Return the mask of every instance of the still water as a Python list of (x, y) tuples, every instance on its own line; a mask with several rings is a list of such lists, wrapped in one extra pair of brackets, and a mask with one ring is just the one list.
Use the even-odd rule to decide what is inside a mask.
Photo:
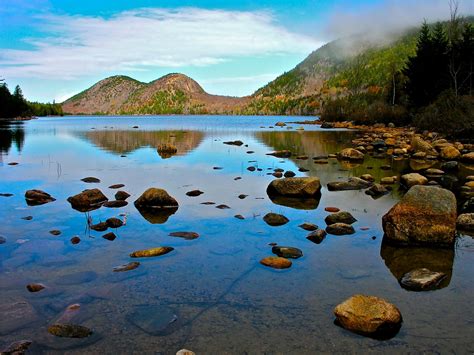
[[(47, 118), (0, 126), (0, 193), (11, 193), (12, 197), (0, 197), (0, 234), (7, 239), (0, 247), (0, 347), (21, 339), (31, 339), (33, 353), (157, 353), (172, 354), (185, 347), (201, 354), (249, 353), (254, 354), (337, 352), (374, 353), (386, 352), (469, 353), (474, 352), (474, 309), (472, 305), (474, 261), (474, 240), (468, 236), (459, 237), (454, 251), (417, 248), (396, 248), (382, 244), (381, 218), (402, 195), (396, 187), (390, 194), (374, 200), (362, 191), (328, 192), (325, 184), (370, 172), (376, 179), (401, 174), (408, 168), (408, 162), (369, 158), (360, 166), (343, 164), (331, 158), (328, 164), (314, 164), (312, 157), (335, 153), (348, 146), (358, 132), (339, 130), (320, 130), (318, 126), (290, 124), (292, 128), (268, 128), (283, 117), (81, 117)], [(404, 322), (399, 333), (390, 340), (380, 341), (353, 334), (333, 324), (333, 307), (357, 292), (386, 298), (400, 309)], [(323, 186), (321, 199), (317, 208), (301, 210), (274, 204), (266, 194), (266, 187), (275, 178), (269, 174), (276, 168), (294, 171), (299, 176), (318, 176)], [(351, 212), (358, 221), (354, 225), (357, 234), (346, 236), (327, 236), (322, 243), (316, 244), (306, 239), (308, 233), (297, 226), (307, 221), (324, 229), (328, 205)], [(179, 201), (179, 210), (164, 223), (145, 219), (132, 204), (149, 186), (162, 188)], [(86, 214), (74, 211), (66, 199), (88, 188), (100, 188), (111, 201), (116, 191), (107, 187), (114, 184), (124, 184), (123, 190), (131, 194), (127, 206), (117, 209), (104, 207)], [(428, 292), (410, 292), (400, 287), (398, 279), (411, 269), (422, 266), (447, 273), (448, 277), (440, 289)], [(84, 339), (57, 338), (47, 333), (47, 327), (62, 315), (66, 307), (75, 303), (82, 305), (71, 322), (92, 328), (94, 335)], [(300, 248), (305, 256), (294, 261), (290, 270), (274, 270), (258, 264), (262, 258), (272, 255), (270, 243)], [(113, 272), (113, 267), (133, 261), (129, 256), (132, 251), (169, 245), (175, 250), (167, 255), (141, 260), (138, 269), (120, 273)], [(87, 217), (96, 223), (116, 216), (127, 223), (115, 231), (117, 238), (111, 242), (87, 227)], [(56, 197), (55, 202), (33, 207), (28, 207), (23, 196), (27, 189), (41, 189)], [(261, 219), (268, 212), (283, 213), (291, 222), (281, 227), (270, 227)], [(297, 155), (308, 155), (308, 160), (274, 158), (266, 153), (287, 148)], [(173, 143), (179, 151), (171, 157), (159, 156), (156, 147), (162, 143)], [(169, 232), (195, 231), (201, 236), (193, 240), (171, 237)], [(25, 286), (33, 282), (45, 284), (48, 288), (38, 293), (29, 293)], [(89, 176), (99, 178), (101, 183), (87, 184), (80, 180)], [(239, 147), (222, 144), (231, 140), (241, 140), (246, 144)], [(188, 197), (185, 192), (198, 189), (205, 193), (197, 197)], [(73, 236), (81, 237), (79, 245), (69, 242)], [(60, 236), (50, 235), (49, 230), (61, 230)], [(285, 117), (284, 122), (298, 121), (296, 117)], [(216, 209), (219, 204), (226, 204), (230, 209)], [(389, 163), (391, 170), (379, 169)], [(242, 220), (233, 217), (239, 214), (246, 218)]]

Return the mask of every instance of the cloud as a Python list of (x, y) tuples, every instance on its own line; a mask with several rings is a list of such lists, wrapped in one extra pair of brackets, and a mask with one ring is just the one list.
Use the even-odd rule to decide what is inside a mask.
[[(425, 19), (429, 22), (433, 22), (448, 19), (450, 14), (449, 4), (449, 0), (386, 0), (375, 6), (370, 5), (363, 6), (357, 10), (351, 9), (350, 12), (344, 9), (334, 11), (328, 23), (326, 30), (330, 37), (335, 38), (345, 37), (356, 34), (363, 34), (376, 39), (386, 36), (388, 34), (395, 33), (410, 27), (419, 26)], [(466, 16), (474, 14), (474, 0), (459, 0), (459, 13)]]
[(29, 50), (2, 49), (0, 53), (0, 63), (2, 67), (2, 75), (14, 77), (30, 77), (54, 79), (73, 79), (86, 75), (124, 71), (142, 71), (160, 67), (208, 66), (239, 57), (274, 55), (292, 53), (308, 53), (323, 44), (310, 37), (291, 32), (278, 24), (270, 12), (208, 10), (196, 8), (182, 8), (171, 10), (156, 8), (144, 8), (119, 13), (109, 18), (61, 15), (52, 15), (42, 16), (36, 19), (41, 25), (41, 30), (46, 33), (46, 37), (25, 39), (33, 48)]

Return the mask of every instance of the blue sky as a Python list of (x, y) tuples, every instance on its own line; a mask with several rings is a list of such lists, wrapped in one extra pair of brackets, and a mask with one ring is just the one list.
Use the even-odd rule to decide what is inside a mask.
[[(180, 72), (195, 78), (209, 93), (238, 96), (248, 95), (283, 72), (291, 69), (311, 52), (331, 39), (358, 32), (381, 32), (419, 23), (424, 18), (436, 20), (448, 16), (447, 0), (334, 0), (276, 0), (178, 1), (122, 0), (1, 0), (0, 5), (0, 77), (4, 78), (11, 88), (19, 83), (28, 99), (43, 101), (61, 101), (111, 75), (124, 74), (145, 82), (151, 81), (170, 72)], [(473, 13), (474, 0), (461, 0), (461, 10), (465, 13)]]

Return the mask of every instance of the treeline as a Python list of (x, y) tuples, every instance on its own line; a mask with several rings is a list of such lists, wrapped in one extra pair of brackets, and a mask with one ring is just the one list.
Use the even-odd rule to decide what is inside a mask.
[(12, 94), (10, 91), (6, 83), (2, 80), (0, 80), (0, 118), (11, 118), (24, 117), (37, 116), (60, 115), (64, 115), (60, 104), (50, 103), (29, 102), (24, 97), (21, 88), (17, 85)]
[(374, 90), (370, 87), (355, 91), (347, 95), (326, 102), (321, 117), (325, 121), (350, 120), (360, 123), (385, 123), (392, 122), (399, 125), (413, 124), (421, 129), (437, 130), (452, 136), (466, 136), (474, 133), (474, 103), (473, 90), (474, 30), (472, 22), (458, 17), (457, 8), (453, 8), (450, 21), (431, 26), (424, 22), (417, 38), (416, 51), (401, 68), (393, 71), (389, 82), (383, 90)]

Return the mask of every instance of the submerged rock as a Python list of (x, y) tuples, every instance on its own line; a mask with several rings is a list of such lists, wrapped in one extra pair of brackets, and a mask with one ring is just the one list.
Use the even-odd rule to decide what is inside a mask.
[(83, 212), (88, 212), (100, 208), (104, 202), (108, 201), (108, 198), (98, 189), (89, 189), (82, 192), (76, 195), (69, 197), (67, 200), (71, 205), (72, 208), (78, 211)]
[(329, 225), (326, 227), (326, 231), (328, 234), (337, 235), (350, 235), (355, 233), (354, 229), (351, 225), (343, 223), (336, 223)]
[(371, 196), (372, 198), (376, 199), (389, 193), (389, 191), (386, 187), (381, 184), (375, 184), (365, 191), (366, 194)]
[(28, 205), (31, 206), (36, 206), (41, 205), (55, 201), (57, 200), (54, 198), (49, 194), (41, 190), (33, 189), (35, 190), (29, 190), (25, 192), (25, 199)]
[(404, 196), (388, 213), (383, 216), (382, 221), (383, 228), (387, 238), (395, 242), (406, 244), (421, 244), (452, 245), (455, 239), (456, 221), (457, 213), (456, 208), (456, 199), (453, 193), (447, 190), (438, 187), (415, 185)]
[(130, 253), (130, 257), (136, 258), (141, 257), (154, 257), (164, 255), (174, 250), (174, 248), (165, 246), (163, 247), (158, 247), (144, 250), (140, 250)]
[(277, 269), (284, 269), (289, 268), (292, 266), (292, 262), (289, 260), (285, 258), (281, 257), (270, 256), (263, 259), (259, 262), (263, 265)]
[(128, 205), (128, 202), (124, 200), (116, 200), (114, 201), (108, 201), (103, 204), (104, 207), (111, 208), (120, 208)]
[(273, 226), (280, 226), (285, 224), (289, 222), (288, 218), (282, 215), (274, 213), (267, 213), (263, 218), (263, 219), (268, 225)]
[(303, 252), (299, 249), (294, 247), (278, 246), (274, 246), (272, 249), (272, 253), (275, 254), (280, 257), (287, 258), (297, 259), (303, 256)]
[(6, 243), (7, 239), (5, 237), (1, 236), (0, 237), (0, 244), (2, 244)]
[(195, 232), (171, 232), (173, 233), (169, 233), (169, 236), (182, 238), (188, 240), (193, 240), (199, 238), (199, 234)]
[(48, 327), (48, 332), (53, 335), (60, 337), (75, 338), (85, 338), (89, 336), (93, 333), (89, 328), (79, 325), (64, 323), (66, 324), (54, 324)]
[(291, 151), (286, 150), (282, 150), (280, 151), (276, 151), (266, 154), (268, 155), (280, 158), (288, 158), (292, 156), (292, 155)]
[(133, 270), (137, 268), (140, 264), (140, 262), (131, 262), (126, 264), (118, 266), (113, 268), (113, 272), (123, 272)]
[(348, 181), (336, 182), (331, 182), (327, 184), (328, 190), (331, 191), (357, 190), (369, 188), (373, 183), (356, 177), (352, 177), (347, 180)]
[(0, 354), (3, 355), (24, 355), (32, 343), (32, 341), (30, 340), (19, 340), (21, 341), (16, 341), (8, 345), (7, 347), (0, 349)]
[(341, 211), (340, 211), (327, 216), (325, 219), (326, 224), (329, 225), (333, 224), (338, 223), (352, 224), (357, 221), (349, 212)]
[(389, 338), (395, 335), (400, 329), (402, 321), (402, 317), (400, 312), (396, 306), (381, 298), (373, 296), (359, 295), (354, 295), (342, 303), (335, 307), (334, 312), (337, 323), (346, 329), (364, 335), (385, 338)]
[(113, 228), (115, 229), (120, 227), (123, 226), (123, 221), (117, 218), (113, 217), (112, 218), (108, 218), (105, 223), (109, 228)]
[(26, 287), (28, 291), (33, 293), (38, 292), (46, 288), (45, 287), (43, 284), (34, 283), (30, 283), (32, 284), (28, 284)]
[(108, 187), (111, 189), (117, 189), (121, 188), (125, 186), (124, 184), (115, 184)]
[(174, 310), (166, 306), (160, 305), (145, 305), (136, 307), (127, 317), (128, 321), (146, 333), (156, 336), (163, 336), (171, 334), (179, 328), (179, 320), (178, 316), (174, 311)]
[(407, 289), (415, 291), (423, 291), (430, 290), (436, 288), (441, 281), (446, 278), (446, 274), (439, 272), (435, 272), (430, 270), (426, 268), (420, 268), (411, 271), (407, 273), (401, 278), (400, 282), (401, 286)]
[(17, 297), (9, 299), (6, 294), (2, 296), (2, 300), (0, 303), (0, 335), (5, 335), (29, 325), (38, 320), (38, 315), (33, 306), (24, 299)]
[(99, 232), (106, 231), (108, 228), (108, 226), (106, 222), (100, 222), (100, 223), (92, 225), (90, 225), (90, 229), (94, 230), (95, 231), (101, 231)]

